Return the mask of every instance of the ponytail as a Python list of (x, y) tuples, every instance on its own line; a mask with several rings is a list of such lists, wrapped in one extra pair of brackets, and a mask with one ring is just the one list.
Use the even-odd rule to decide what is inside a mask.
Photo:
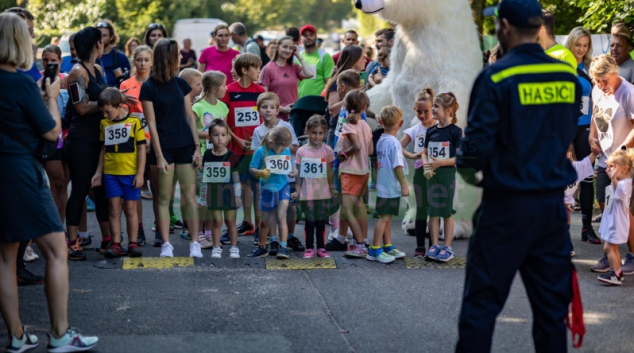
[(358, 90), (355, 90), (348, 92), (344, 98), (344, 106), (348, 112), (348, 117), (346, 118), (346, 122), (352, 124), (356, 124), (361, 117), (361, 113), (365, 111), (369, 105), (369, 99), (365, 92)]
[(428, 102), (426, 101), (432, 102), (434, 98), (435, 94), (432, 88), (428, 86), (422, 92), (418, 94), (416, 98), (416, 102)]
[(457, 116), (457, 112), (459, 108), (459, 104), (457, 103), (457, 99), (453, 92), (449, 92), (445, 93), (441, 93), (433, 99), (440, 103), (441, 106), (445, 109), (452, 109), (452, 124), (457, 124), (458, 122)]

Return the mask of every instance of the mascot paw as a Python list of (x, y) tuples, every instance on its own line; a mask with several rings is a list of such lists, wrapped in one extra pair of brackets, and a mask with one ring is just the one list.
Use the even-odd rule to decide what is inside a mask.
[(402, 222), (402, 229), (405, 234), (410, 235), (415, 235), (415, 227), (416, 209), (414, 208), (410, 208), (406, 213), (404, 218)]

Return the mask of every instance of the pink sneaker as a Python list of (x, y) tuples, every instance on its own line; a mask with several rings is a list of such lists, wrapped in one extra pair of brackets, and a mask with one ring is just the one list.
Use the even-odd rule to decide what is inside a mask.
[(304, 252), (303, 257), (305, 259), (309, 259), (314, 257), (314, 250), (312, 249), (308, 249)]
[(329, 258), (331, 257), (328, 252), (323, 248), (321, 248), (317, 250), (317, 256), (323, 258)]
[(366, 258), (368, 251), (368, 249), (364, 246), (365, 247), (360, 247), (357, 245), (350, 245), (344, 255), (348, 257), (365, 258)]

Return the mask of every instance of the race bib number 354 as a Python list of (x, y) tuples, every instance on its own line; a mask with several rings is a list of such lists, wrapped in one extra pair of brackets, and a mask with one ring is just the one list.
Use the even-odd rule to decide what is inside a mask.
[(235, 127), (259, 126), (259, 115), (256, 107), (243, 107), (239, 108), (234, 108), (235, 123)]
[(230, 162), (204, 162), (203, 179), (203, 183), (228, 183), (230, 180)]
[(428, 147), (428, 157), (439, 160), (445, 160), (450, 158), (450, 146), (449, 142), (445, 141), (441, 142), (442, 141), (432, 141), (434, 142), (429, 142)]
[(125, 124), (121, 124), (111, 125), (105, 128), (104, 144), (107, 146), (120, 144), (125, 143), (129, 140), (131, 134), (131, 130), (132, 124), (127, 123)]
[(303, 178), (315, 179), (318, 178), (326, 178), (326, 158), (302, 158), (301, 164), (300, 175)]
[(266, 168), (269, 169), (272, 174), (276, 174), (287, 175), (292, 172), (291, 160), (290, 156), (280, 155), (276, 155), (274, 156), (270, 156), (266, 157)]

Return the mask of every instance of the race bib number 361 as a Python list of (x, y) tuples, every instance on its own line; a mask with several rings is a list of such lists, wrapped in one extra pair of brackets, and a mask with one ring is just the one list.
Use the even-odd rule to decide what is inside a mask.
[(204, 162), (203, 179), (203, 183), (228, 183), (230, 180), (230, 162)]
[(105, 128), (104, 144), (107, 146), (120, 144), (125, 143), (129, 140), (131, 134), (131, 130), (132, 124), (127, 123), (125, 124), (121, 124), (111, 125)]
[(277, 155), (271, 156), (266, 157), (266, 168), (268, 168), (272, 174), (276, 174), (287, 175), (291, 173), (292, 169), (290, 156), (282, 155)]
[(256, 107), (243, 107), (239, 108), (234, 108), (235, 123), (235, 127), (259, 126), (259, 115)]
[(315, 179), (318, 178), (326, 178), (326, 158), (302, 158), (301, 165), (300, 176), (303, 178)]
[(445, 160), (450, 158), (450, 148), (449, 150), (450, 144), (446, 141), (442, 142), (438, 141), (432, 141), (434, 142), (429, 142), (428, 147), (428, 157), (439, 160)]

